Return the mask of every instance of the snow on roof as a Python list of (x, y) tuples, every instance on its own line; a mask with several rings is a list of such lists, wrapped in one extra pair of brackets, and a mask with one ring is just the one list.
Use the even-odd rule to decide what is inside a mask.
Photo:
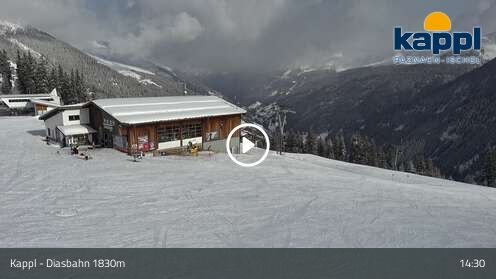
[(47, 94), (10, 94), (6, 95), (0, 95), (0, 101), (8, 107), (11, 108), (18, 108), (25, 107), (27, 103), (28, 103), (32, 100), (37, 99), (37, 100), (42, 99), (49, 99), (53, 100), (55, 98), (51, 95)]
[(59, 112), (61, 111), (70, 110), (81, 109), (86, 103), (77, 103), (79, 104), (74, 104), (68, 105), (58, 106), (53, 109), (46, 112), (41, 115), (40, 115), (38, 119), (43, 120), (49, 119), (50, 118), (55, 115)]
[(96, 130), (86, 125), (82, 124), (77, 124), (73, 125), (57, 126), (57, 129), (61, 131), (65, 136), (78, 135), (96, 133)]
[(42, 100), (36, 99), (31, 98), (30, 101), (32, 103), (46, 106), (51, 107), (59, 107), (60, 105), (54, 102)]
[(56, 88), (54, 88), (49, 94), (49, 95), (54, 96), (58, 96), (58, 93)]
[(45, 98), (49, 98), (58, 97), (58, 94), (56, 89), (53, 89), (50, 93), (44, 94), (6, 94), (0, 95), (0, 98), (5, 99), (29, 99), (33, 98), (36, 99)]
[(225, 115), (242, 114), (246, 111), (220, 98), (213, 96), (171, 96), (169, 97), (159, 97), (127, 98), (102, 99), (91, 101), (96, 105), (108, 113), (117, 120), (122, 123), (129, 124), (133, 124), (186, 119)]
[(0, 95), (0, 98), (6, 98), (10, 99), (17, 98), (27, 99), (32, 98), (49, 98), (53, 96), (50, 94), (7, 94), (5, 95)]

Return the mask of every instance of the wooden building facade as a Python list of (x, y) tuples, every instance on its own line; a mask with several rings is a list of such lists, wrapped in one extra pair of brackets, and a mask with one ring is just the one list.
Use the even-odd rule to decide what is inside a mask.
[[(135, 100), (126, 99), (106, 99), (99, 102), (95, 101), (88, 103), (91, 127), (97, 131), (95, 143), (114, 148), (123, 152), (130, 153), (138, 151), (160, 151), (174, 153), (192, 144), (203, 150), (210, 150), (220, 152), (225, 152), (225, 146), (228, 135), (235, 127), (241, 124), (241, 116), (245, 111), (219, 98), (210, 96), (189, 96), (183, 97), (131, 98)], [(233, 135), (231, 142), (231, 151), (239, 154), (240, 142), (240, 132), (236, 131)]]

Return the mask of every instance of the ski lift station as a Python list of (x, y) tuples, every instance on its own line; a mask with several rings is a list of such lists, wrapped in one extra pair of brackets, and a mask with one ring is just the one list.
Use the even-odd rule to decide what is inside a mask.
[(51, 93), (47, 94), (18, 94), (0, 95), (0, 107), (1, 113), (5, 115), (18, 114), (29, 114), (40, 115), (56, 107), (60, 106), (60, 99), (55, 88)]
[[(220, 98), (213, 96), (171, 96), (166, 97), (118, 98), (93, 100), (88, 103), (58, 107), (41, 115), (40, 119), (45, 121), (47, 137), (64, 145), (77, 144), (81, 145), (90, 144), (113, 148), (131, 154), (139, 150), (144, 152), (153, 151), (175, 152), (181, 150), (189, 145), (194, 145), (203, 150), (225, 152), (227, 135), (237, 126), (241, 124), (241, 117), (246, 111)], [(231, 151), (235, 153), (240, 153), (240, 133), (236, 131), (230, 141)]]

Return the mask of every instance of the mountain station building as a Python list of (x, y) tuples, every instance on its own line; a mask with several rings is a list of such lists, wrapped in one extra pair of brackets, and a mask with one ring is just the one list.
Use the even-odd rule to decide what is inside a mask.
[[(78, 135), (83, 142), (77, 144), (90, 143), (116, 149), (131, 154), (137, 151), (162, 151), (171, 153), (185, 148), (191, 144), (197, 146), (201, 149), (219, 152), (225, 152), (227, 135), (237, 126), (241, 124), (241, 117), (246, 111), (218, 97), (212, 96), (172, 96), (168, 97), (153, 97), (98, 99), (79, 105), (80, 115), (89, 115), (79, 117), (88, 121), (76, 124), (65, 122), (58, 122), (57, 129), (67, 139), (68, 135), (63, 133), (65, 126), (80, 125), (79, 129), (73, 129), (85, 133)], [(39, 118), (45, 121), (48, 130), (54, 126), (47, 122), (59, 113), (70, 110), (70, 108), (60, 107), (57, 112), (48, 112)], [(232, 153), (240, 153), (240, 134), (237, 130), (230, 142)], [(67, 116), (72, 114), (68, 111)]]
[(45, 121), (46, 135), (47, 139), (60, 143), (63, 146), (69, 146), (77, 144), (82, 145), (88, 145), (94, 142), (94, 134), (96, 134), (95, 130), (89, 126), (90, 122), (88, 108), (82, 107), (86, 104), (76, 104), (72, 105), (59, 106), (45, 113), (38, 118)]

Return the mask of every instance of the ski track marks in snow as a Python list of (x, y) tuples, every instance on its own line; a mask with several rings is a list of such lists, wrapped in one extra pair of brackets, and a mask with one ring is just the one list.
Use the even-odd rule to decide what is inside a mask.
[(70, 156), (68, 151), (43, 143), (43, 123), (31, 117), (1, 117), (0, 122), (0, 140), (3, 159), (0, 164), (0, 247), (292, 247), (496, 247), (496, 193), (495, 189), (357, 165), (301, 154), (270, 155), (261, 166), (253, 168), (240, 168), (233, 164), (225, 154), (194, 157), (147, 157), (137, 164), (124, 154), (112, 149), (100, 149), (89, 152), (94, 159), (86, 161)]

